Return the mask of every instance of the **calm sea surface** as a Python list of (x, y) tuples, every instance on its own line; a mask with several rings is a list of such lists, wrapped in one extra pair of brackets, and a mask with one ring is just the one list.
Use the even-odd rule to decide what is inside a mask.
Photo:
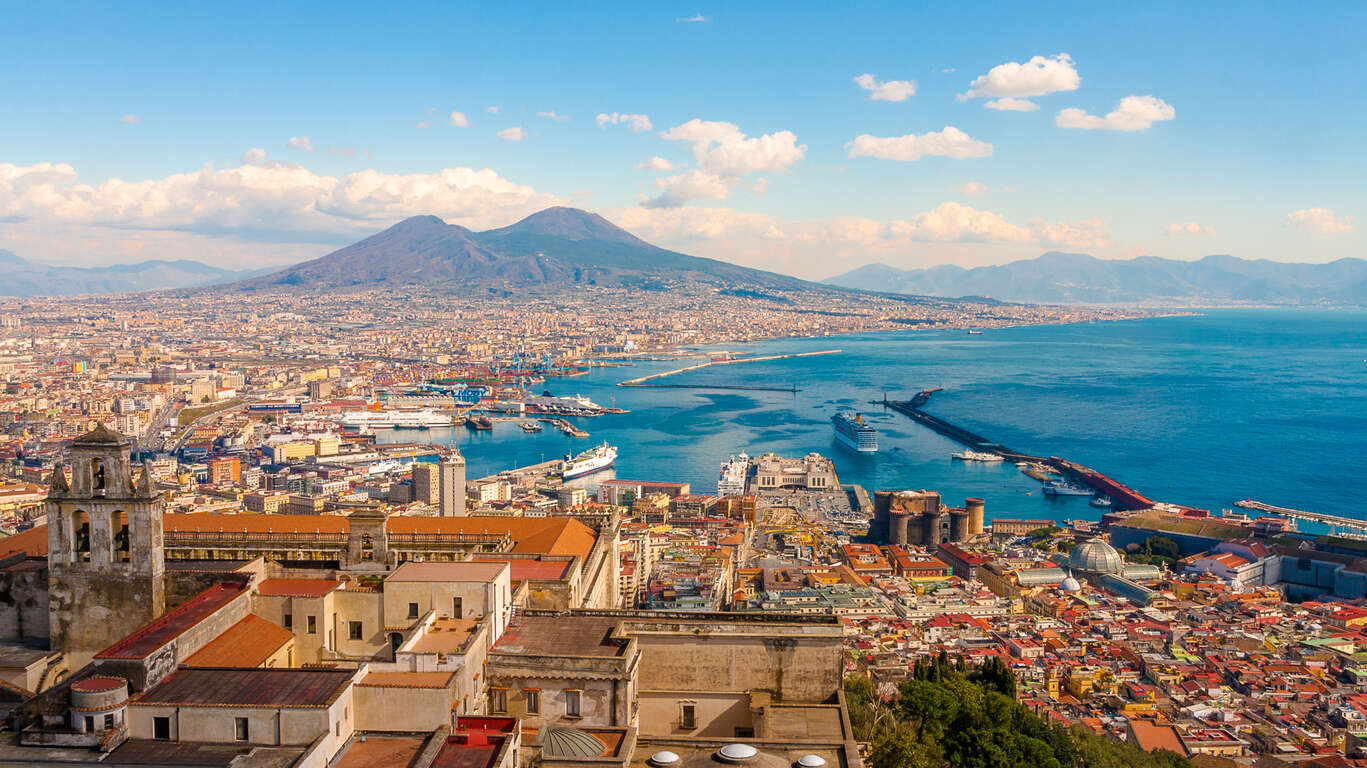
[[(603, 405), (614, 403), (632, 413), (578, 420), (592, 437), (574, 440), (552, 429), (528, 436), (513, 423), (498, 423), (491, 434), (459, 429), (381, 433), (381, 441), (427, 440), (459, 446), (474, 477), (575, 452), (604, 440), (620, 448), (616, 477), (690, 482), (698, 492), (713, 492), (720, 463), (737, 452), (800, 455), (814, 451), (834, 457), (841, 480), (874, 489), (936, 488), (951, 505), (970, 495), (987, 499), (987, 517), (1097, 518), (1086, 498), (1049, 499), (1009, 461), (993, 467), (950, 460), (958, 445), (868, 401), (906, 398), (923, 388), (942, 387), (925, 410), (1022, 452), (1066, 457), (1109, 474), (1154, 499), (1219, 509), (1247, 497), (1279, 505), (1367, 518), (1367, 499), (1356, 485), (1367, 477), (1367, 312), (1230, 310), (1196, 316), (1113, 323), (1024, 327), (968, 335), (961, 331), (914, 331), (767, 342), (727, 347), (746, 356), (841, 348), (839, 355), (715, 367), (662, 380), (669, 383), (797, 386), (798, 393), (624, 388), (615, 382), (698, 362), (642, 362), (630, 367), (593, 369), (587, 376), (548, 380), (544, 386), (558, 395), (582, 394)], [(829, 417), (841, 407), (860, 409), (879, 431), (880, 453), (856, 454), (834, 442)]]

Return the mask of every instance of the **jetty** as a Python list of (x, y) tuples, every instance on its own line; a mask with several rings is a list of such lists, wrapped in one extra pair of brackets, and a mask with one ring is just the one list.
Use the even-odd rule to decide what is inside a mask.
[(1333, 529), (1342, 529), (1363, 532), (1367, 532), (1367, 521), (1338, 515), (1312, 512), (1276, 506), (1248, 499), (1234, 502), (1234, 506), (1266, 513), (1299, 521), (1308, 521), (1323, 524), (1329, 526)]
[(651, 384), (650, 382), (688, 372), (715, 366), (771, 361), (785, 359), (840, 354), (842, 349), (829, 350), (718, 360), (712, 360), (694, 365), (619, 382), (616, 386), (633, 387), (705, 388), (710, 389), (741, 389), (775, 391), (796, 391), (796, 387), (774, 387), (731, 385), (713, 385)]

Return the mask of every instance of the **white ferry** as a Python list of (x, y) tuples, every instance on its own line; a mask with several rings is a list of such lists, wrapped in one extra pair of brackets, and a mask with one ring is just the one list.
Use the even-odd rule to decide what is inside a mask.
[(597, 447), (587, 450), (574, 457), (566, 455), (562, 471), (562, 479), (566, 480), (587, 475), (609, 468), (614, 464), (618, 454), (617, 448), (605, 443)]

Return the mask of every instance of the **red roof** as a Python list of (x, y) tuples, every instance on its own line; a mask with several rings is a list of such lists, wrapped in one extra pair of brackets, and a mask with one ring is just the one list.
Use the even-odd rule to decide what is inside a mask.
[(257, 590), (260, 595), (271, 596), (319, 597), (327, 594), (341, 585), (340, 581), (328, 579), (294, 579), (278, 578), (264, 580), (259, 584)]
[(351, 682), (356, 670), (307, 668), (299, 669), (260, 668), (253, 669), (181, 668), (160, 684), (145, 692), (133, 705), (162, 705), (242, 707), (324, 707), (330, 705)]
[(139, 659), (144, 658), (213, 614), (244, 592), (246, 585), (241, 583), (221, 583), (205, 590), (174, 610), (151, 622), (96, 655), (96, 659)]

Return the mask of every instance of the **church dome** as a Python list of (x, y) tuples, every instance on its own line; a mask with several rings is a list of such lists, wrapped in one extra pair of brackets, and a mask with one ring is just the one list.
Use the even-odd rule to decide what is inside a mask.
[(1060, 590), (1071, 592), (1081, 591), (1081, 584), (1077, 579), (1070, 575), (1063, 579), (1059, 586)]
[(570, 727), (549, 727), (542, 734), (541, 745), (543, 756), (553, 758), (597, 758), (604, 752), (605, 744), (596, 737), (585, 731)]
[(1092, 574), (1118, 574), (1124, 569), (1124, 561), (1119, 552), (1109, 544), (1097, 537), (1078, 544), (1069, 554), (1068, 564), (1072, 570)]

